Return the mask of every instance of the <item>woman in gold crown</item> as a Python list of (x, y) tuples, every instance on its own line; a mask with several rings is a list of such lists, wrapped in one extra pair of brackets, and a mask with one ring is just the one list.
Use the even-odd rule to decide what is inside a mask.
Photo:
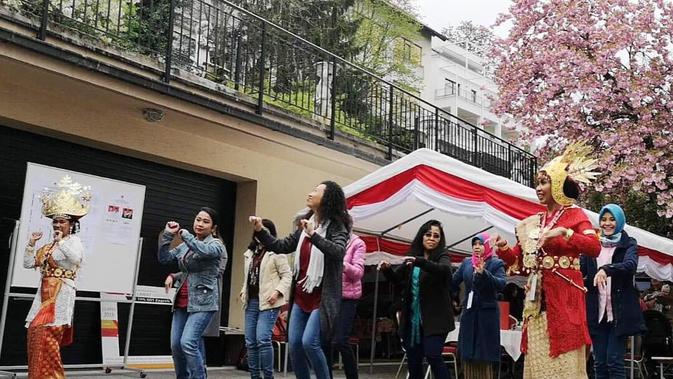
[(541, 204), (545, 206), (546, 210), (522, 220), (516, 227), (517, 245), (509, 248), (507, 241), (498, 236), (494, 237), (499, 255), (509, 266), (509, 271), (528, 275), (524, 313), (524, 332), (521, 349), (526, 355), (524, 366), (524, 379), (543, 378), (574, 379), (587, 377), (586, 370), (585, 349), (591, 342), (586, 319), (585, 296), (579, 258), (582, 253), (595, 258), (600, 252), (600, 242), (590, 222), (581, 208), (574, 205), (580, 191), (578, 182), (589, 183), (597, 173), (591, 172), (596, 161), (586, 158), (591, 148), (581, 143), (569, 145), (564, 154), (545, 165), (537, 175), (536, 193)]
[(58, 182), (56, 188), (46, 190), (42, 196), (42, 214), (52, 220), (53, 240), (35, 251), (35, 243), (42, 238), (42, 232), (33, 232), (26, 247), (23, 263), (25, 268), (39, 269), (41, 274), (41, 283), (26, 319), (29, 378), (65, 378), (60, 352), (60, 347), (69, 345), (72, 341), (72, 324), (76, 294), (75, 279), (83, 258), (84, 251), (82, 243), (76, 234), (79, 228), (79, 219), (88, 213), (89, 190), (71, 181), (70, 177), (66, 176)]

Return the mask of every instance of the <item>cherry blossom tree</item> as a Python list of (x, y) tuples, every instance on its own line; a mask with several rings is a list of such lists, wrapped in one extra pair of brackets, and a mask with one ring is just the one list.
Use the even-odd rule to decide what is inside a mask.
[(500, 90), (493, 109), (497, 114), (513, 116), (523, 130), (524, 137), (530, 140), (545, 136), (541, 151), (548, 154), (562, 149), (569, 141), (586, 140), (593, 145), (604, 175), (596, 183), (595, 190), (623, 203), (634, 196), (653, 205), (659, 217), (667, 217), (665, 234), (672, 235), (673, 201), (673, 48), (673, 3), (662, 0), (603, 0), (581, 1), (543, 0), (515, 0), (508, 13), (500, 16), (497, 24), (511, 22), (512, 26), (508, 37), (496, 41), (492, 56), (497, 64), (495, 78)]

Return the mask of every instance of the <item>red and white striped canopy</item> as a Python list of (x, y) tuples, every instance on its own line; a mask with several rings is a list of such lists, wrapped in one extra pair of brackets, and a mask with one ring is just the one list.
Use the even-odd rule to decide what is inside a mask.
[[(436, 219), (442, 222), (448, 244), (462, 240), (490, 227), (489, 234), (499, 233), (514, 243), (514, 227), (518, 221), (543, 209), (536, 197), (535, 190), (503, 177), (495, 175), (429, 149), (420, 149), (379, 169), (344, 188), (350, 212), (354, 219), (354, 227), (368, 245), (367, 264), (375, 264), (383, 258), (399, 262), (399, 257), (405, 254), (420, 225), (430, 219)], [(673, 280), (673, 241), (634, 227), (626, 226), (628, 234), (637, 239), (639, 244), (639, 271), (663, 280)], [(470, 238), (454, 247), (454, 251), (470, 254)], [(596, 227), (598, 218), (596, 213), (584, 210)], [(378, 237), (382, 232), (388, 230), (383, 238)]]

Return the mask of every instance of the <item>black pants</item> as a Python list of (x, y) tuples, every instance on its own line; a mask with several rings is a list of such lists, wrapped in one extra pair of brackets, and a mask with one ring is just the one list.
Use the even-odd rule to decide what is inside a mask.
[(410, 345), (408, 339), (404, 341), (405, 348), (407, 355), (409, 379), (423, 379), (425, 375), (423, 369), (423, 357), (427, 360), (430, 366), (434, 379), (450, 379), (450, 374), (444, 361), (442, 355), (443, 348), (447, 334), (439, 335), (423, 336), (421, 328), (421, 342), (416, 345)]
[(342, 299), (341, 305), (333, 340), (329, 344), (323, 343), (323, 346), (330, 370), (331, 376), (332, 360), (332, 351), (337, 350), (341, 355), (344, 368), (344, 372), (347, 379), (358, 379), (358, 371), (357, 360), (349, 343), (349, 338), (351, 334), (353, 324), (356, 314), (358, 300), (346, 299)]

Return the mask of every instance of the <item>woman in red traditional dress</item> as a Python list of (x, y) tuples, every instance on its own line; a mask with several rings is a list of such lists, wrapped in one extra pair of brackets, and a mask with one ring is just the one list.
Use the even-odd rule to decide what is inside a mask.
[(79, 219), (88, 213), (89, 189), (72, 182), (71, 177), (67, 176), (58, 182), (56, 188), (46, 190), (42, 195), (42, 214), (52, 220), (53, 240), (36, 251), (35, 244), (42, 236), (42, 232), (33, 232), (26, 247), (23, 262), (25, 268), (39, 269), (41, 274), (41, 282), (26, 320), (27, 333), (28, 377), (32, 379), (60, 379), (65, 377), (60, 352), (60, 347), (69, 345), (72, 341), (72, 325), (76, 293), (75, 280), (85, 252), (77, 234), (79, 227)]
[(500, 236), (495, 237), (498, 254), (507, 264), (510, 272), (528, 275), (524, 313), (524, 334), (521, 347), (526, 356), (524, 366), (524, 379), (543, 378), (574, 379), (587, 377), (585, 349), (591, 342), (586, 319), (585, 296), (586, 291), (580, 269), (580, 254), (595, 257), (600, 253), (600, 243), (595, 231), (582, 209), (574, 205), (580, 191), (579, 182), (588, 183), (596, 175), (591, 171), (595, 161), (587, 158), (590, 148), (579, 143), (569, 146), (565, 153), (545, 165), (537, 176), (536, 192), (540, 203), (546, 206), (546, 211), (531, 216), (521, 221), (516, 227), (517, 245), (511, 248)]

